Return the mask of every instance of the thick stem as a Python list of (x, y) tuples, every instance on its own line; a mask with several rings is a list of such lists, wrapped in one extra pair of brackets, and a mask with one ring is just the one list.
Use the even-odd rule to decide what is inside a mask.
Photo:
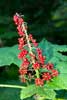
[(25, 28), (24, 24), (22, 24), (23, 29), (26, 36), (27, 43), (30, 51), (31, 54), (32, 52), (32, 50), (30, 42), (28, 38), (27, 31)]
[(17, 88), (22, 89), (26, 88), (23, 86), (13, 85), (1, 84), (0, 83), (0, 87), (12, 88)]
[[(31, 54), (33, 54), (30, 42), (28, 37), (27, 30), (25, 28), (24, 24), (22, 24), (23, 29), (26, 36), (27, 43)], [(35, 70), (36, 74), (36, 77), (39, 78), (39, 71), (37, 70)], [(33, 63), (34, 65), (35, 61), (31, 56), (32, 63)]]

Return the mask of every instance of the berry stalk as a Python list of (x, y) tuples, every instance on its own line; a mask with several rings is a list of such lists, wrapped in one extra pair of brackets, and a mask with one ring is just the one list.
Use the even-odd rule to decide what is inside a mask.
[[(22, 24), (22, 27), (26, 37), (27, 42), (29, 49), (29, 53), (33, 55), (33, 54), (30, 42), (28, 37), (27, 30), (25, 28), (24, 24)], [(39, 78), (39, 71), (37, 70), (35, 70), (36, 74), (36, 77)], [(35, 64), (35, 58), (34, 60), (32, 56), (31, 58), (32, 62), (32, 64)]]

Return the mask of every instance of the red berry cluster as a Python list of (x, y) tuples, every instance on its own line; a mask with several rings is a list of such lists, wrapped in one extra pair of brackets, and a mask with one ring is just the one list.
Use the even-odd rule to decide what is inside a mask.
[[(39, 86), (45, 85), (44, 84), (45, 82), (50, 80), (54, 77), (58, 76), (58, 72), (55, 68), (54, 70), (54, 65), (51, 63), (49, 63), (45, 64), (46, 57), (42, 55), (42, 51), (39, 47), (38, 49), (38, 44), (34, 38), (33, 38), (32, 34), (29, 34), (28, 36), (27, 31), (27, 26), (25, 24), (24, 19), (20, 16), (22, 15), (16, 14), (15, 14), (13, 18), (14, 21), (17, 26), (18, 33), (20, 37), (18, 40), (19, 46), (18, 44), (18, 48), (20, 51), (19, 55), (18, 53), (18, 58), (22, 60), (22, 63), (19, 70), (20, 75), (22, 83), (23, 82), (28, 82), (26, 81), (31, 82), (33, 80), (34, 80), (36, 85)], [(32, 48), (35, 47), (35, 53)], [(40, 70), (44, 70), (43, 72)], [(29, 49), (24, 48), (26, 47)]]

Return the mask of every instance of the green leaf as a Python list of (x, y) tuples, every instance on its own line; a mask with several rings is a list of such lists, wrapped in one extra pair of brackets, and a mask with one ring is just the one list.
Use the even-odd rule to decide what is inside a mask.
[(55, 50), (58, 51), (63, 52), (67, 52), (67, 45), (53, 45)]
[(37, 87), (36, 90), (38, 95), (39, 95), (46, 98), (47, 99), (54, 99), (56, 95), (55, 91), (53, 89), (49, 89), (44, 87)]
[(48, 82), (46, 85), (45, 83), (45, 88), (54, 89), (67, 89), (67, 78), (66, 80), (67, 74), (67, 56), (63, 55), (57, 51), (63, 52), (67, 52), (67, 45), (60, 45), (62, 46), (58, 45), (54, 45), (50, 43), (44, 39), (45, 40), (41, 40), (43, 41), (39, 44), (39, 48), (40, 46), (44, 52), (43, 54), (46, 54), (46, 61), (49, 62), (53, 63), (55, 68), (59, 71), (59, 75), (55, 78), (50, 81), (52, 82)]
[(36, 86), (34, 85), (29, 85), (29, 86), (21, 90), (20, 98), (23, 99), (30, 97), (36, 93)]
[(59, 71), (59, 74), (56, 80), (58, 81), (57, 84), (60, 85), (61, 83), (61, 88), (63, 89), (67, 89), (67, 62), (61, 62), (57, 64), (56, 67)]
[(23, 99), (30, 97), (35, 94), (37, 94), (42, 97), (45, 97), (47, 99), (54, 99), (56, 94), (54, 90), (52, 89), (50, 89), (46, 88), (33, 85), (31, 85), (21, 90), (20, 98)]
[(44, 86), (48, 88), (57, 90), (62, 89), (67, 89), (67, 63), (65, 62), (61, 62), (59, 63), (55, 66), (58, 71), (59, 71), (59, 75), (56, 77), (50, 82), (49, 82), (45, 85)]
[[(44, 38), (39, 44), (39, 46), (42, 50), (43, 51), (43, 55), (47, 56), (46, 57), (46, 62), (50, 62), (54, 64), (56, 64), (60, 62), (61, 61), (65, 61), (63, 62), (67, 61), (67, 56), (65, 56), (60, 53), (61, 52), (66, 52), (67, 50), (67, 45), (63, 45), (59, 46), (61, 45), (52, 44), (46, 40)], [(59, 52), (59, 51), (60, 51), (60, 52)]]
[(15, 46), (11, 47), (5, 47), (0, 49), (0, 65), (1, 67), (5, 65), (9, 65), (13, 63), (19, 66), (20, 66), (21, 61), (19, 60), (17, 56), (19, 52), (18, 47), (16, 44)]
[(42, 49), (44, 57), (45, 55), (46, 57), (46, 62), (48, 62), (53, 56), (53, 48), (52, 44), (45, 39), (43, 39), (39, 44), (39, 46), (38, 47)]

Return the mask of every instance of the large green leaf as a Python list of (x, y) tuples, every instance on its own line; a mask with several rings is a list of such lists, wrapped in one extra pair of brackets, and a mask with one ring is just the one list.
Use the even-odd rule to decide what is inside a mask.
[(42, 49), (43, 53), (43, 55), (47, 56), (46, 57), (46, 62), (48, 62), (53, 56), (53, 47), (50, 42), (49, 42), (45, 39), (43, 39), (39, 44), (39, 46), (38, 47)]
[(61, 62), (57, 64), (56, 67), (59, 71), (59, 74), (57, 78), (57, 85), (60, 85), (61, 83), (61, 88), (63, 89), (67, 89), (67, 62)]
[(47, 99), (54, 99), (56, 94), (53, 89), (47, 89), (49, 88), (40, 87), (35, 85), (31, 85), (23, 89), (22, 90), (20, 96), (21, 99), (24, 99), (30, 97), (35, 94), (37, 94), (42, 97), (45, 97)]
[(43, 55), (46, 55), (46, 62), (51, 62), (55, 64), (56, 64), (61, 61), (65, 61), (63, 62), (67, 61), (67, 56), (62, 55), (60, 52), (66, 52), (67, 50), (67, 45), (63, 45), (59, 46), (61, 45), (52, 44), (46, 40), (44, 38), (39, 44), (39, 46), (42, 50), (43, 51)]
[[(53, 63), (55, 68), (59, 71), (59, 73), (58, 77), (54, 78), (50, 83), (49, 81), (46, 85), (45, 83), (45, 87), (52, 89), (67, 89), (67, 78), (66, 80), (67, 74), (67, 56), (63, 55), (57, 51), (63, 52), (67, 52), (67, 45), (63, 45), (59, 46), (61, 45), (56, 45), (52, 44), (45, 40), (44, 40), (39, 44), (39, 48), (40, 46), (44, 52), (44, 54), (46, 54), (46, 58), (50, 58), (45, 61), (50, 62), (52, 62)], [(48, 51), (48, 55), (46, 52)], [(47, 47), (47, 51), (46, 50)], [(51, 54), (50, 52), (51, 50)]]
[(2, 48), (0, 50), (0, 66), (9, 65), (13, 63), (19, 66), (20, 66), (21, 61), (17, 58), (18, 52), (19, 54), (18, 46), (16, 45), (12, 47), (8, 47)]
[(56, 94), (53, 89), (51, 89), (40, 87), (36, 87), (35, 85), (31, 85), (21, 90), (20, 98), (23, 99), (30, 97), (35, 94), (39, 94), (38, 95), (46, 98), (47, 99), (54, 99)]
[(30, 97), (36, 93), (36, 89), (35, 85), (29, 85), (29, 86), (21, 90), (21, 92), (20, 96), (21, 100), (26, 98)]
[(50, 82), (49, 82), (45, 85), (44, 86), (48, 88), (57, 90), (62, 89), (67, 89), (67, 63), (65, 62), (61, 62), (56, 65), (56, 69), (58, 69), (59, 73), (59, 75)]
[(46, 98), (47, 99), (52, 99), (53, 100), (55, 98), (56, 94), (54, 90), (52, 89), (51, 89), (44, 87), (37, 87), (36, 90), (37, 94), (41, 96)]

